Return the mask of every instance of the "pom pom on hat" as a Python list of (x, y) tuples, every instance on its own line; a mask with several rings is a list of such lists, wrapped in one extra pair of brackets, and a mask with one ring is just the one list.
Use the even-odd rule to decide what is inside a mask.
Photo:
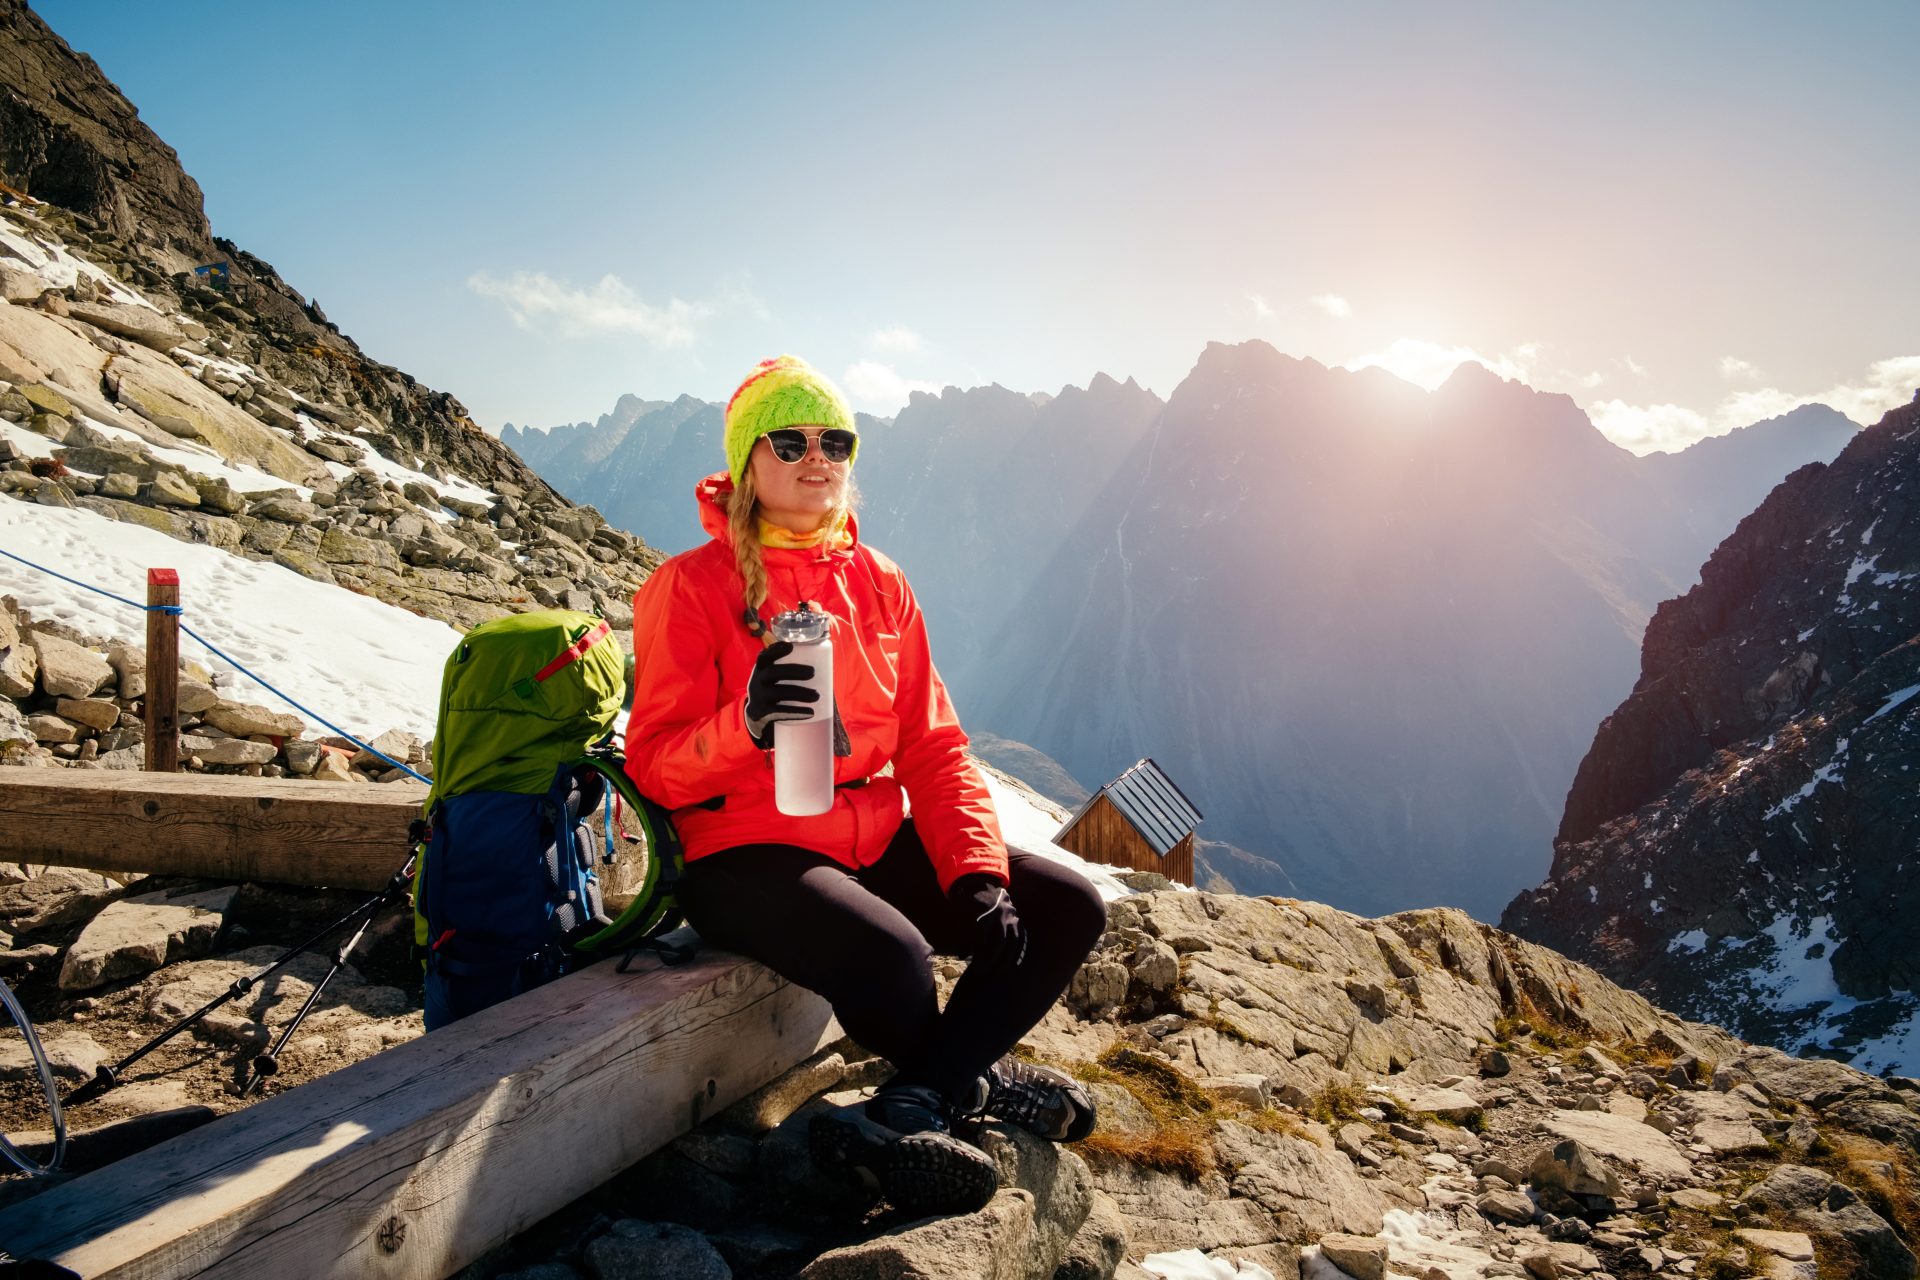
[(754, 445), (761, 436), (784, 427), (805, 425), (856, 430), (853, 414), (838, 389), (829, 380), (797, 356), (783, 355), (761, 362), (732, 395), (725, 410), (724, 442), (730, 475), (739, 484)]

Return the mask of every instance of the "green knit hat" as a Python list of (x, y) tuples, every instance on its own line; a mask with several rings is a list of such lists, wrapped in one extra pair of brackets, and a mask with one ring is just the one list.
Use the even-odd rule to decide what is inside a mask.
[[(797, 356), (783, 355), (761, 362), (732, 395), (725, 410), (725, 448), (730, 473), (735, 485), (741, 481), (754, 445), (763, 434), (786, 427), (804, 425), (857, 431), (853, 415), (841, 393), (830, 381)], [(857, 437), (853, 457), (857, 457)]]

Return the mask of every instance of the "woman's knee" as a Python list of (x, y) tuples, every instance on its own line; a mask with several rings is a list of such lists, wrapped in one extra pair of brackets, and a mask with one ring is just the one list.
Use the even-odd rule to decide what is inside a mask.
[(1028, 864), (1023, 858), (1021, 865), (1013, 869), (1011, 890), (1016, 908), (1029, 929), (1057, 939), (1063, 951), (1075, 951), (1082, 956), (1089, 952), (1107, 927), (1106, 905), (1093, 885), (1076, 871), (1041, 859)]

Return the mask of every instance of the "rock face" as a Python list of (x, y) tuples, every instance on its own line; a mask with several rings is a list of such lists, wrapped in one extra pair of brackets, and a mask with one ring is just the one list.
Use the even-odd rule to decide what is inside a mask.
[(1861, 433), (1831, 465), (1805, 467), (1787, 479), (1711, 557), (1693, 591), (1662, 605), (1646, 632), (1641, 677), (1628, 699), (1602, 724), (1570, 793), (1548, 882), (1515, 898), (1502, 920), (1509, 928), (1585, 960), (1677, 1010), (1786, 1047), (1850, 1056), (1869, 1069), (1911, 1072), (1920, 1064), (1893, 1043), (1919, 1007), (1920, 974), (1910, 942), (1920, 886), (1906, 871), (1920, 836), (1920, 808), (1912, 804), (1915, 765), (1920, 764), (1920, 493), (1920, 400)]
[(177, 154), (141, 121), (134, 106), (105, 78), (90, 58), (75, 53), (19, 0), (0, 0), (0, 143), (0, 169), (9, 185), (82, 213), (128, 239), (137, 239), (156, 250), (202, 261), (214, 255), (199, 186), (181, 170)]

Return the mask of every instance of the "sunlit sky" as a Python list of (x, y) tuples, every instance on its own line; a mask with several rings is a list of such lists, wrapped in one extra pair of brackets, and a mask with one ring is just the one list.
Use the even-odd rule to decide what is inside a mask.
[(215, 230), (269, 260), (371, 354), (460, 397), (487, 427), (596, 418), (622, 393), (722, 399), (756, 359), (794, 350), (841, 379), (859, 408), (890, 414), (912, 389), (987, 383), (1052, 392), (1102, 371), (1170, 393), (1209, 340), (1265, 339), (1284, 352), (1342, 365), (1380, 364), (1432, 387), (1462, 358), (1571, 396), (1628, 448), (1671, 448), (1818, 399), (1869, 423), (1920, 385), (1920, 87), (1920, 4), (1319, 5), (1247, 4), (694, 5), (38, 0), (33, 7), (74, 47), (95, 57), (202, 185)]

